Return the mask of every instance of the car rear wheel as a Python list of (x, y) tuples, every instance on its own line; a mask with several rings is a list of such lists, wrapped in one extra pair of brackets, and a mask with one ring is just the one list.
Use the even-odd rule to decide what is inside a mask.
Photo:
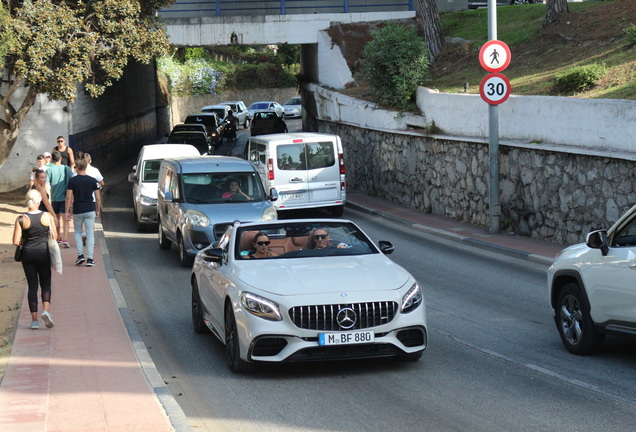
[(233, 311), (230, 304), (228, 303), (225, 309), (225, 340), (226, 356), (229, 367), (232, 372), (237, 372), (237, 373), (250, 371), (254, 369), (254, 364), (242, 360), (240, 356), (240, 346), (236, 322)]
[(165, 235), (162, 228), (160, 221), (159, 220), (158, 233), (159, 248), (163, 250), (169, 250), (171, 246), (171, 242), (170, 241)]
[(568, 283), (563, 288), (559, 296), (555, 310), (556, 314), (556, 322), (560, 336), (564, 345), (571, 353), (579, 355), (585, 355), (597, 352), (605, 339), (605, 335), (598, 332), (590, 315), (588, 306), (577, 283)]
[(191, 267), (193, 263), (193, 258), (188, 255), (186, 250), (184, 240), (181, 234), (178, 235), (179, 257), (180, 263), (182, 267)]
[(203, 316), (203, 306), (201, 302), (198, 286), (196, 279), (193, 279), (192, 284), (192, 320), (193, 326), (195, 333), (201, 334), (208, 333), (209, 330), (204, 321)]

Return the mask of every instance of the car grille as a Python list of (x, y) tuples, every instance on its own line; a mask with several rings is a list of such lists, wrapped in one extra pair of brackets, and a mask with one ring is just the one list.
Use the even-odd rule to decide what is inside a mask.
[[(388, 323), (392, 321), (395, 316), (398, 307), (397, 303), (389, 301), (373, 302), (348, 304), (297, 306), (289, 310), (289, 315), (293, 323), (298, 327), (304, 329), (328, 331), (354, 330), (368, 328)], [(355, 322), (352, 327), (346, 328), (341, 327), (337, 321), (338, 314), (341, 310), (349, 308), (355, 312)]]

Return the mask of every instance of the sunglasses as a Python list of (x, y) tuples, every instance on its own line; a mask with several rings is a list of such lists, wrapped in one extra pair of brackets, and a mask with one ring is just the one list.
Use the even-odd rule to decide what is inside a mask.
[(65, 140), (59, 140), (56, 142), (61, 143), (65, 142), (63, 141)]
[(256, 245), (263, 246), (269, 246), (271, 242), (269, 241), (260, 241), (256, 242), (258, 244)]
[(328, 236), (327, 234), (323, 234), (321, 235), (315, 235), (313, 236), (314, 240), (322, 239), (323, 240), (327, 238)]

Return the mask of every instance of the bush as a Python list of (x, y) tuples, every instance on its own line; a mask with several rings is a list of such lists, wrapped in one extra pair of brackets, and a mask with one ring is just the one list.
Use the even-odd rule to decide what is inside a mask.
[(585, 66), (574, 67), (556, 75), (555, 78), (555, 90), (562, 94), (580, 92), (593, 88), (597, 80), (601, 78), (607, 71), (607, 68), (605, 64), (593, 64)]
[(201, 59), (194, 59), (188, 60), (183, 64), (170, 57), (159, 58), (157, 62), (158, 69), (166, 74), (170, 79), (171, 90), (176, 96), (193, 95), (203, 95), (216, 93), (219, 89), (223, 73), (215, 68), (211, 62)]
[(623, 30), (626, 35), (628, 40), (628, 44), (631, 45), (636, 45), (636, 25), (631, 24), (631, 26)]
[(364, 64), (363, 73), (373, 89), (373, 94), (379, 103), (404, 110), (409, 106), (409, 102), (416, 92), (417, 86), (423, 83), (428, 74), (428, 52), (426, 44), (417, 34), (414, 26), (406, 26), (388, 21), (383, 27), (372, 35), (373, 39), (365, 45), (363, 50)]
[(229, 88), (242, 89), (265, 88), (278, 88), (295, 87), (297, 83), (295, 76), (279, 65), (263, 63), (261, 64), (249, 64), (237, 66), (233, 74), (229, 75), (225, 84)]

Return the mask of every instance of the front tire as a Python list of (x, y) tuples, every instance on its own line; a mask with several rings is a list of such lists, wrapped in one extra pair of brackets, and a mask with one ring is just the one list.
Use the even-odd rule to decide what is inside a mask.
[(159, 248), (162, 250), (169, 250), (171, 246), (171, 242), (170, 241), (165, 235), (162, 228), (161, 223), (159, 220), (158, 230), (158, 234)]
[(226, 357), (230, 370), (235, 373), (248, 372), (254, 369), (254, 365), (241, 359), (240, 354), (240, 345), (236, 322), (233, 311), (230, 304), (228, 303), (225, 309), (225, 339)]
[(206, 325), (204, 321), (203, 314), (203, 306), (200, 297), (197, 280), (193, 278), (192, 283), (192, 299), (191, 303), (192, 307), (192, 322), (195, 333), (200, 334), (208, 333), (209, 329)]
[(555, 310), (556, 314), (556, 323), (562, 341), (565, 346), (571, 353), (579, 355), (587, 355), (597, 352), (605, 339), (605, 335), (598, 332), (590, 315), (589, 308), (578, 284), (570, 282), (564, 286), (559, 296)]
[(246, 118), (244, 123), (243, 124), (244, 129), (248, 129), (250, 127), (250, 123), (251, 123), (249, 118)]
[(179, 256), (179, 260), (182, 267), (191, 267), (193, 263), (193, 258), (188, 255), (185, 246), (184, 240), (182, 235), (178, 235)]

